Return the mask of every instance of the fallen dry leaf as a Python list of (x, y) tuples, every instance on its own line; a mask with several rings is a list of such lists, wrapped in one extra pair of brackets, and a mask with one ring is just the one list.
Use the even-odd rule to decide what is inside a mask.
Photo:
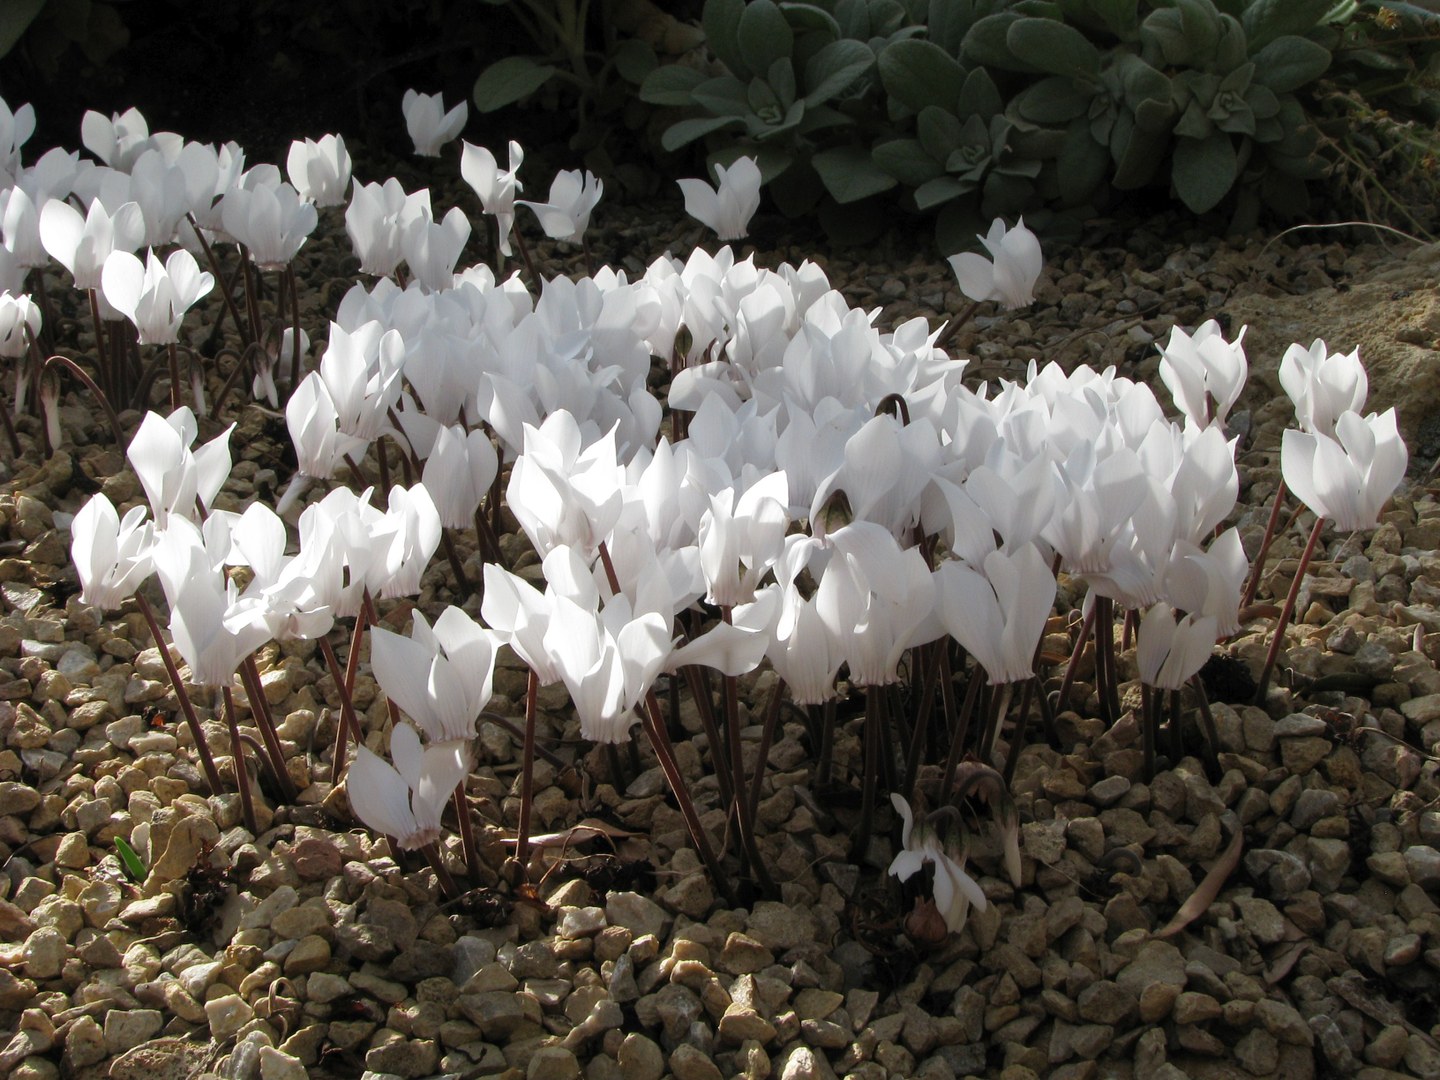
[(1237, 830), (1230, 844), (1199, 885), (1168, 924), (1155, 934), (1155, 938), (1167, 938), (1178, 933), (1206, 911), (1214, 901), (1226, 881), (1238, 864), (1243, 848), (1243, 830)]

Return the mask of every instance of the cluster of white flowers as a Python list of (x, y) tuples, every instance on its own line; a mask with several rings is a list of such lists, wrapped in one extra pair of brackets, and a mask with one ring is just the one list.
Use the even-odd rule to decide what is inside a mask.
[[(188, 410), (146, 418), (130, 451), (152, 509), (124, 515), (98, 495), (77, 514), (74, 553), (88, 601), (114, 607), (155, 567), (171, 604), (171, 633), (199, 682), (226, 684), (242, 659), (272, 637), (320, 635), (376, 597), (413, 595), (444, 528), (466, 528), (508, 462), (507, 504), (542, 560), (544, 591), (494, 563), (484, 565), (483, 626), (452, 606), (431, 625), (417, 612), (411, 637), (373, 630), (374, 670), (387, 694), (421, 730), (395, 729), (392, 768), (361, 747), (351, 801), (362, 820), (413, 848), (436, 839), (443, 800), (465, 774), (498, 649), (509, 645), (544, 683), (565, 683), (587, 739), (624, 742), (660, 674), (698, 663), (734, 677), (769, 661), (800, 705), (833, 698), (842, 667), (855, 687), (895, 683), (904, 651), (953, 636), (996, 687), (1028, 680), (1061, 573), (1084, 582), (1089, 598), (1141, 613), (1138, 661), (1145, 684), (1175, 690), (1198, 671), (1218, 639), (1234, 632), (1248, 564), (1235, 528), (1221, 531), (1240, 487), (1224, 423), (1246, 380), (1245, 352), (1210, 323), (1165, 345), (1160, 373), (1181, 416), (1170, 420), (1150, 387), (1115, 373), (1032, 362), (1023, 380), (973, 390), (924, 318), (881, 330), (876, 312), (852, 308), (814, 263), (763, 268), (730, 248), (657, 258), (635, 281), (616, 269), (529, 286), (481, 265), (457, 268), (471, 225), (458, 207), (436, 220), (427, 190), (409, 194), (393, 179), (354, 186), (344, 220), (362, 269), (380, 280), (352, 287), (337, 309), (319, 363), (292, 388), (285, 414), (304, 477), (322, 482), (359, 468), (377, 439), (393, 439), (423, 470), (417, 483), (383, 492), (388, 509), (338, 486), (298, 515), (299, 550), (289, 555), (283, 518), (259, 503), (240, 515), (208, 511), (229, 467), (225, 436), (192, 452), (196, 429)], [(61, 154), (25, 170), (11, 151), (0, 281), (14, 295), (41, 245), (137, 328), (141, 341), (174, 342), (186, 311), (213, 286), (184, 246), (241, 242), (261, 269), (293, 261), (323, 206), (342, 202), (351, 166), (338, 136), (292, 147), (286, 184), (274, 166), (244, 167), (240, 149), (202, 147), (149, 129), (137, 113), (86, 119), (84, 141), (100, 164)], [(1370, 526), (1405, 468), (1393, 413), (1362, 419), (1363, 371), (1317, 346), (1288, 354), (1281, 373), (1303, 427), (1285, 437), (1285, 480), (1304, 501), (1345, 529)], [(966, 296), (1011, 307), (1030, 302), (1042, 262), (1034, 234), (998, 221), (982, 241), (992, 257), (957, 256), (954, 268)], [(743, 158), (719, 173), (719, 188), (682, 180), (688, 210), (725, 237), (743, 237), (761, 185), (757, 165)], [(465, 144), (461, 166), (509, 253), (523, 152), (512, 142), (505, 172), (488, 150)], [(545, 203), (528, 203), (549, 236), (579, 243), (601, 190), (593, 176), (562, 172)], [(405, 113), (419, 153), (436, 153), (465, 123), (426, 95), (407, 95)], [(36, 326), (31, 307), (0, 296), (0, 355)], [(929, 859), (950, 873), (949, 901), (970, 890), (933, 849), (907, 841), (902, 875)], [(682, 640), (680, 618), (714, 605), (724, 617)], [(665, 402), (650, 390), (654, 359), (673, 365)], [(243, 592), (226, 574), (249, 566)], [(153, 248), (182, 244), (163, 264)], [(256, 392), (277, 393), (257, 370)]]

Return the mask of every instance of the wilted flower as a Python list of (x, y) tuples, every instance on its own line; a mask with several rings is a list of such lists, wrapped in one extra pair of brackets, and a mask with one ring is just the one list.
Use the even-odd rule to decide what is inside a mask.
[(440, 94), (430, 95), (408, 89), (402, 97), (402, 108), (408, 132), (414, 144), (416, 153), (423, 156), (439, 156), (441, 146), (455, 138), (464, 126), (468, 116), (468, 107), (464, 100), (446, 112)]
[(903, 822), (902, 849), (893, 859), (888, 872), (905, 882), (927, 862), (935, 866), (933, 892), (936, 905), (952, 933), (962, 930), (970, 903), (983, 912), (987, 907), (986, 897), (976, 882), (965, 872), (963, 852), (958, 859), (946, 851), (937, 833), (928, 821), (915, 822), (909, 803), (899, 793), (891, 793), (891, 801)]
[(686, 213), (695, 218), (715, 232), (720, 242), (736, 240), (746, 237), (749, 222), (760, 205), (761, 173), (755, 158), (740, 156), (727, 168), (721, 164), (714, 166), (718, 184), (713, 188), (702, 179), (681, 179), (677, 181), (684, 195)]
[(974, 302), (996, 300), (1006, 309), (1022, 308), (1033, 302), (1033, 288), (1043, 267), (1043, 260), (1038, 238), (1024, 226), (1022, 216), (1014, 229), (1007, 230), (1002, 218), (996, 218), (987, 235), (978, 237), (990, 253), (991, 259), (972, 253), (961, 253), (948, 257), (962, 292)]

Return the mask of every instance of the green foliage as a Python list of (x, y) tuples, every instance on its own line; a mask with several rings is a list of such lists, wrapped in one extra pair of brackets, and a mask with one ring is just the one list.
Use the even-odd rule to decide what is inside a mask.
[[(1386, 38), (1373, 0), (780, 0), (706, 0), (702, 22), (712, 63), (708, 70), (661, 63), (644, 79), (641, 98), (669, 112), (662, 142), (670, 151), (703, 142), (713, 159), (755, 153), (781, 207), (806, 212), (827, 195), (826, 205), (870, 204), (882, 195), (918, 212), (935, 214), (942, 236), (963, 222), (1040, 209), (1081, 213), (1103, 206), (1115, 193), (1161, 183), (1195, 214), (1228, 206), (1236, 226), (1251, 223), (1265, 205), (1282, 216), (1305, 206), (1307, 182), (1325, 174), (1315, 116), (1321, 79), (1397, 83), (1391, 90), (1415, 108), (1434, 102), (1434, 76), (1440, 67), (1429, 53)], [(1425, 9), (1414, 8), (1404, 18), (1423, 20)]]
[(114, 840), (117, 856), (127, 880), (133, 883), (143, 882), (147, 874), (146, 868), (143, 861), (135, 850), (124, 838), (117, 836)]

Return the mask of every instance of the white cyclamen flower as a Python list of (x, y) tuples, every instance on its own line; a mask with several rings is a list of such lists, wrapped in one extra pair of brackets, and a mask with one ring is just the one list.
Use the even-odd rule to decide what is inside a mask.
[(1242, 343), (1246, 327), (1242, 327), (1234, 342), (1227, 342), (1216, 320), (1209, 320), (1201, 325), (1192, 337), (1178, 327), (1173, 327), (1169, 342), (1161, 348), (1160, 374), (1176, 405), (1187, 418), (1202, 427), (1215, 423), (1223, 424), (1244, 386), (1248, 373), (1248, 365)]
[(464, 741), (441, 742), (422, 750), (416, 729), (402, 724), (393, 728), (390, 750), (395, 763), (393, 767), (363, 746), (359, 747), (345, 783), (352, 809), (367, 827), (394, 838), (402, 850), (415, 850), (439, 839), (442, 813), (454, 790), (469, 772), (473, 762)]
[(713, 231), (721, 242), (743, 239), (748, 233), (748, 223), (760, 206), (761, 173), (755, 158), (740, 156), (727, 168), (722, 165), (715, 165), (717, 184), (713, 188), (702, 179), (681, 179), (677, 181), (684, 195), (685, 211)]
[(133, 253), (117, 250), (108, 255), (101, 274), (101, 282), (106, 300), (137, 327), (140, 344), (168, 344), (178, 341), (179, 329), (189, 308), (212, 289), (214, 280), (211, 274), (200, 270), (193, 255), (183, 249), (175, 250), (163, 265), (150, 248), (144, 265)]
[(72, 542), (71, 555), (82, 585), (81, 601), (108, 609), (118, 608), (149, 575), (153, 569), (154, 527), (147, 519), (144, 506), (133, 506), (122, 520), (108, 498), (102, 494), (95, 494), (76, 514), (71, 525)]
[(1282, 437), (1282, 474), (1288, 488), (1317, 515), (1332, 521), (1337, 529), (1348, 531), (1377, 527), (1379, 513), (1403, 477), (1408, 463), (1408, 451), (1398, 431), (1394, 409), (1364, 417), (1353, 411), (1342, 412), (1335, 424), (1336, 439), (1323, 434), (1286, 430)]
[(484, 213), (496, 217), (500, 251), (507, 257), (511, 255), (510, 236), (514, 221), (515, 194), (524, 189), (516, 175), (523, 160), (523, 151), (519, 143), (512, 140), (509, 144), (509, 171), (501, 171), (495, 158), (488, 149), (462, 142), (461, 175), (480, 198)]
[(545, 233), (553, 239), (579, 244), (588, 225), (591, 213), (603, 193), (603, 183), (588, 171), (583, 175), (577, 170), (559, 172), (552, 183), (547, 203), (520, 200), (517, 205), (526, 205), (534, 211)]
[(294, 141), (287, 156), (286, 169), (290, 182), (302, 198), (320, 207), (344, 205), (351, 175), (351, 159), (341, 135), (327, 134), (317, 141), (308, 139)]
[(468, 107), (464, 100), (446, 112), (440, 94), (430, 95), (408, 89), (403, 96), (402, 108), (408, 132), (414, 144), (415, 152), (422, 156), (439, 156), (441, 146), (458, 136), (468, 117)]
[(1032, 304), (1034, 286), (1044, 265), (1038, 238), (1024, 225), (1022, 216), (1014, 229), (1006, 229), (1003, 219), (995, 219), (987, 235), (978, 237), (990, 254), (990, 260), (974, 253), (961, 253), (948, 257), (962, 292), (974, 302), (995, 300), (1008, 310)]

